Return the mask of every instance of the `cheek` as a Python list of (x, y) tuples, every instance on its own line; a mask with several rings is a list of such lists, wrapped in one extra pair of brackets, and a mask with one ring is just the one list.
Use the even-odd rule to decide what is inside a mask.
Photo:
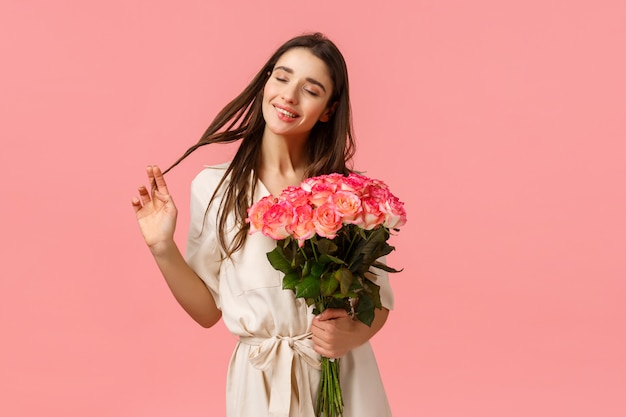
[(326, 109), (326, 107), (325, 105), (317, 104), (311, 109), (311, 113), (315, 115), (318, 120), (324, 113)]
[(272, 80), (268, 80), (264, 85), (262, 94), (264, 99), (270, 99), (274, 96), (276, 95), (276, 86), (270, 81)]
[(262, 103), (262, 107), (265, 108), (270, 105), (269, 104), (269, 100), (270, 100), (272, 96), (271, 92), (271, 88), (269, 88), (267, 84), (266, 84), (263, 89), (261, 97)]

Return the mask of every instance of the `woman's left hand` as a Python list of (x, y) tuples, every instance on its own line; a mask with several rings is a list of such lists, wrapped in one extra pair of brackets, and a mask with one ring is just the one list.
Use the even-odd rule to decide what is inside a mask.
[(355, 319), (353, 320), (344, 309), (327, 309), (323, 312), (314, 318), (311, 325), (312, 339), (315, 345), (314, 350), (321, 355), (328, 358), (339, 358), (349, 351), (359, 346), (369, 340), (382, 326), (386, 320), (388, 313), (387, 309), (376, 310), (376, 316), (374, 321), (370, 327)]

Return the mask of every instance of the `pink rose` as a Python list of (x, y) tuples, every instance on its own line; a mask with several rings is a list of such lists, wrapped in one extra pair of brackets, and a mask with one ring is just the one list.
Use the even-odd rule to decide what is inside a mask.
[(361, 203), (363, 211), (362, 214), (362, 223), (358, 223), (362, 228), (366, 230), (370, 230), (383, 223), (385, 219), (385, 214), (382, 209), (380, 201), (378, 199), (371, 197), (366, 197), (361, 199)]
[(342, 181), (344, 177), (345, 179), (344, 175), (337, 173), (333, 173), (322, 176), (323, 180), (324, 183), (328, 184), (332, 184), (339, 185)]
[(404, 204), (395, 196), (391, 196), (386, 202), (384, 206), (385, 217), (385, 221), (383, 223), (384, 226), (390, 228), (399, 228), (406, 223), (406, 212), (404, 208)]
[(327, 183), (318, 183), (313, 185), (309, 199), (309, 200), (315, 207), (319, 207), (324, 204), (330, 201), (337, 188), (337, 184)]
[(306, 191), (300, 187), (291, 186), (281, 192), (279, 199), (287, 201), (291, 203), (294, 207), (298, 207), (304, 205), (308, 205), (309, 201), (310, 193)]
[(340, 190), (350, 191), (360, 196), (362, 196), (368, 182), (368, 178), (354, 173), (350, 173), (347, 177), (343, 177), (340, 183)]
[(311, 191), (316, 184), (320, 184), (324, 183), (324, 176), (318, 176), (316, 177), (311, 177), (306, 179), (301, 183), (300, 187), (304, 190), (308, 192), (312, 192)]
[(249, 235), (254, 233), (262, 230), (264, 223), (263, 219), (265, 214), (276, 201), (276, 199), (272, 196), (266, 196), (261, 199), (247, 209), (248, 216), (245, 221), (250, 224)]
[(313, 221), (316, 232), (320, 236), (332, 239), (336, 236), (336, 232), (342, 227), (341, 217), (332, 203), (325, 203), (314, 210)]
[(263, 222), (262, 233), (265, 235), (277, 240), (283, 239), (289, 236), (290, 234), (287, 230), (287, 226), (291, 225), (295, 212), (294, 207), (287, 201), (278, 201), (267, 210), (263, 216)]
[(382, 180), (376, 179), (369, 179), (370, 185), (376, 188), (382, 189), (384, 190), (388, 190), (389, 188), (386, 183), (385, 184)]
[(391, 194), (387, 188), (378, 186), (378, 185), (372, 182), (366, 187), (365, 196), (371, 198), (375, 199), (382, 205), (388, 200)]
[(343, 223), (357, 223), (361, 221), (360, 215), (362, 211), (361, 206), (361, 200), (355, 193), (347, 191), (340, 190), (332, 195), (332, 204), (334, 204), (336, 210), (341, 217)]
[(295, 239), (297, 239), (300, 247), (303, 247), (304, 241), (312, 237), (316, 232), (313, 220), (313, 208), (309, 205), (303, 205), (295, 208), (295, 212), (292, 224), (286, 230), (291, 233)]

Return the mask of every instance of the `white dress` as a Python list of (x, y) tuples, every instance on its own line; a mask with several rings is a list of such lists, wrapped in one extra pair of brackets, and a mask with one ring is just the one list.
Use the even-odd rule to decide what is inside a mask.
[[(281, 289), (282, 273), (272, 268), (265, 255), (275, 247), (275, 240), (258, 233), (248, 236), (244, 247), (229, 259), (220, 261), (222, 252), (216, 237), (216, 215), (221, 199), (221, 193), (206, 213), (209, 201), (228, 164), (204, 168), (192, 182), (190, 207), (191, 213), (189, 233), (186, 249), (186, 259), (212, 292), (226, 326), (239, 340), (232, 355), (228, 371), (226, 393), (226, 417), (313, 417), (320, 375), (319, 356), (313, 351), (313, 344), (308, 334), (313, 314), (303, 299), (295, 298), (293, 291)], [(342, 356), (340, 363), (340, 379), (344, 402), (344, 417), (381, 417), (392, 416), (371, 345), (368, 342)], [(389, 309), (393, 308), (393, 297), (386, 274), (379, 274), (377, 278), (383, 305)], [(255, 201), (270, 193), (260, 181), (256, 188)]]

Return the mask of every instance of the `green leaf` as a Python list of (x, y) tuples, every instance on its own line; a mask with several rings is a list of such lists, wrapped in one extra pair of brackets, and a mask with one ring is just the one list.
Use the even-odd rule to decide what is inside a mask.
[(345, 268), (341, 268), (335, 271), (333, 275), (335, 279), (339, 282), (340, 286), (340, 293), (345, 296), (346, 296), (350, 289), (350, 287), (354, 279), (354, 277), (352, 273), (349, 269)]
[(355, 251), (354, 255), (352, 257), (349, 262), (349, 269), (354, 273), (361, 272), (364, 268), (366, 270), (370, 268), (365, 268), (363, 261), (364, 257), (362, 253), (358, 252)]
[(291, 263), (287, 260), (283, 254), (282, 249), (279, 245), (275, 249), (267, 253), (267, 257), (269, 261), (273, 268), (282, 272), (285, 274), (292, 272)]
[(343, 309), (347, 311), (350, 311), (350, 304), (349, 299), (344, 297), (339, 294), (335, 294), (339, 296), (339, 297), (332, 296), (334, 297), (326, 297), (325, 300), (325, 304), (326, 302), (325, 308), (339, 308)]
[(350, 269), (355, 273), (365, 273), (377, 259), (385, 253), (389, 253), (389, 246), (386, 241), (389, 236), (387, 229), (383, 227), (379, 227), (368, 231), (367, 239), (358, 243), (355, 249), (354, 254), (350, 260)]
[(329, 255), (325, 255), (328, 259), (334, 263), (342, 265), (346, 265), (346, 262), (336, 257)]
[(367, 292), (369, 293), (372, 300), (376, 308), (382, 308), (382, 304), (380, 296), (380, 286), (367, 279), (364, 284), (365, 287)]
[(318, 278), (321, 276), (324, 270), (324, 265), (323, 265), (319, 263), (314, 263), (311, 268), (311, 275), (312, 275)]
[(323, 239), (319, 239), (317, 242), (317, 248), (318, 252), (322, 255), (327, 255), (335, 252), (338, 250), (338, 246), (332, 241), (328, 239), (324, 238)]
[(358, 293), (364, 290), (363, 284), (363, 280), (360, 275), (354, 275), (352, 276), (358, 278), (353, 280), (350, 286), (349, 291), (355, 292)]
[(333, 298), (343, 300), (350, 298), (357, 298), (358, 296), (358, 294), (349, 291), (345, 294), (340, 293), (342, 292), (336, 293), (335, 292), (332, 296)]
[(331, 260), (328, 255), (324, 255), (326, 254), (322, 255), (318, 258), (318, 262), (323, 265), (325, 265), (332, 261)]
[(355, 308), (355, 313), (357, 318), (362, 322), (368, 326), (371, 326), (375, 316), (375, 304), (369, 295), (362, 294), (359, 298)]
[(388, 235), (382, 227), (373, 230), (371, 234), (366, 241), (361, 251), (366, 259), (371, 259), (370, 264), (374, 260), (379, 257), (382, 252), (383, 247), (388, 244), (386, 242)]
[(385, 242), (381, 247), (381, 252), (379, 256), (379, 257), (388, 255), (389, 254), (395, 250), (395, 247), (392, 246)]
[(302, 266), (306, 261), (309, 258), (313, 256), (309, 256), (305, 257), (300, 251), (297, 251), (294, 257), (294, 262), (297, 268), (298, 267), (302, 267)]
[(314, 314), (319, 314), (324, 311), (327, 307), (325, 302), (324, 302), (322, 298), (318, 298), (315, 302), (315, 307), (313, 311)]
[(300, 280), (299, 274), (296, 272), (290, 272), (283, 277), (282, 284), (282, 288), (285, 289), (294, 290), (297, 284)]
[(391, 267), (381, 262), (377, 261), (375, 261), (371, 266), (385, 271), (391, 273), (398, 273), (402, 271), (403, 269), (398, 270)]
[(320, 280), (310, 275), (303, 278), (296, 286), (296, 297), (310, 298), (314, 298), (320, 296)]
[(336, 290), (339, 285), (339, 281), (331, 274), (325, 274), (322, 278), (320, 284), (320, 291), (322, 296), (331, 296)]

